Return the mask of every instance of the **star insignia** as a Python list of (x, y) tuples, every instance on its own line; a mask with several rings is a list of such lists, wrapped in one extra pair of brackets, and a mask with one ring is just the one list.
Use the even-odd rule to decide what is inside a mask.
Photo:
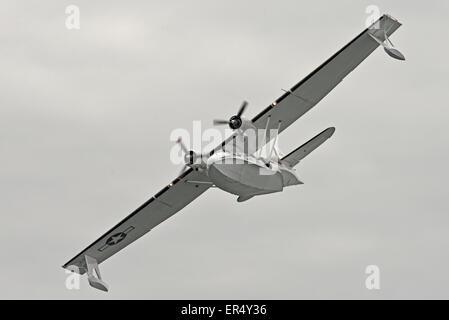
[(126, 236), (126, 234), (122, 232), (113, 235), (107, 239), (106, 243), (108, 244), (106, 245), (113, 245), (117, 244), (123, 240)]

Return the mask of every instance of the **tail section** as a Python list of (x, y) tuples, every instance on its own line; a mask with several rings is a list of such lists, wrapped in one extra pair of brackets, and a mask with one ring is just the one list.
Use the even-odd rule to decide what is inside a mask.
[(296, 166), (299, 162), (333, 135), (335, 131), (335, 127), (330, 127), (320, 133), (296, 149), (291, 152), (287, 155), (281, 159), (282, 163), (292, 167)]

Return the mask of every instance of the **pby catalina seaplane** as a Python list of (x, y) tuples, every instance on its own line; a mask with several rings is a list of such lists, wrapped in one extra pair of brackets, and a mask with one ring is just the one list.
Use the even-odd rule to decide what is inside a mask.
[[(307, 142), (285, 156), (281, 157), (275, 147), (270, 148), (262, 157), (260, 151), (263, 143), (253, 143), (247, 134), (253, 130), (263, 130), (264, 134), (273, 130), (280, 133), (314, 106), (322, 99), (369, 55), (380, 45), (390, 57), (400, 60), (405, 59), (401, 52), (393, 46), (388, 37), (402, 25), (389, 15), (383, 15), (376, 21), (311, 73), (285, 93), (252, 119), (242, 117), (248, 103), (244, 102), (237, 114), (226, 120), (217, 120), (214, 124), (227, 124), (233, 131), (232, 135), (207, 154), (198, 155), (194, 151), (190, 151), (178, 140), (185, 155), (185, 168), (180, 175), (142, 205), (68, 262), (62, 267), (81, 274), (87, 273), (90, 285), (106, 292), (109, 286), (102, 280), (98, 265), (142, 236), (180, 210), (208, 189), (212, 187), (217, 187), (238, 196), (237, 201), (245, 201), (255, 196), (282, 191), (284, 187), (301, 184), (294, 168), (301, 160), (333, 135), (335, 128), (328, 128)], [(240, 148), (229, 148), (230, 145), (240, 145)], [(264, 140), (267, 147), (271, 137)]]

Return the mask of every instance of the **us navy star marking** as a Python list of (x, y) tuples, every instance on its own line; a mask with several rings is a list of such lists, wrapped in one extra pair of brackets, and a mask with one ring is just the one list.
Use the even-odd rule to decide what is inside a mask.
[(113, 245), (117, 244), (123, 240), (126, 236), (126, 234), (122, 232), (113, 235), (107, 239), (106, 243), (108, 244), (106, 245)]

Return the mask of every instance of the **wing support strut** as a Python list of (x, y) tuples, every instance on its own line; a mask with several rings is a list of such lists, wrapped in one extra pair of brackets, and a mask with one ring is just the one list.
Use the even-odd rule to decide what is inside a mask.
[(263, 145), (264, 145), (268, 142), (267, 139), (267, 135), (270, 121), (271, 117), (271, 115), (268, 115), (266, 122), (265, 129), (263, 132), (264, 136), (264, 140), (262, 140), (262, 143), (260, 143), (258, 142), (257, 148), (259, 148), (258, 154), (258, 158), (261, 158), (262, 156), (262, 149)]
[[(273, 153), (276, 148), (276, 145), (281, 124), (282, 122), (280, 119), (278, 123), (278, 128), (276, 132), (276, 135), (274, 139), (273, 145), (268, 156), (268, 161), (270, 161), (272, 157)], [(277, 154), (277, 151), (276, 152)]]
[(109, 286), (102, 280), (100, 272), (98, 265), (97, 260), (89, 256), (85, 255), (85, 257), (87, 268), (88, 281), (91, 286), (97, 289), (108, 292)]
[(397, 49), (396, 49), (391, 41), (388, 37), (386, 30), (383, 30), (384, 36), (384, 40), (382, 40), (377, 37), (373, 34), (372, 33), (368, 33), (369, 36), (384, 48), (384, 51), (390, 56), (398, 60), (405, 60), (405, 58), (403, 54)]

